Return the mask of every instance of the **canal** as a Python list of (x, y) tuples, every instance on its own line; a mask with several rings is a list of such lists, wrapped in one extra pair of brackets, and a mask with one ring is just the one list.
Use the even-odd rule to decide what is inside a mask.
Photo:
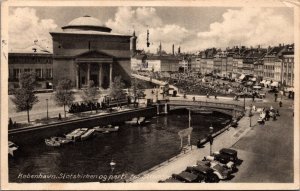
[[(140, 127), (125, 125), (121, 125), (118, 132), (108, 134), (96, 133), (94, 137), (83, 142), (78, 142), (58, 147), (49, 147), (44, 144), (43, 140), (33, 145), (20, 146), (16, 157), (9, 159), (9, 182), (92, 182), (99, 181), (99, 177), (111, 174), (111, 168), (110, 163), (112, 158), (116, 164), (113, 174), (120, 174), (124, 173), (133, 174), (138, 174), (180, 153), (180, 139), (177, 133), (181, 130), (188, 127), (188, 112), (185, 110), (179, 110), (166, 116), (160, 116), (151, 118), (148, 124)], [(192, 114), (192, 122), (193, 130), (191, 139), (192, 144), (196, 144), (197, 140), (203, 138), (207, 135), (209, 126), (212, 124), (215, 132), (226, 126), (226, 122), (230, 121), (230, 116), (218, 113), (211, 115)]]

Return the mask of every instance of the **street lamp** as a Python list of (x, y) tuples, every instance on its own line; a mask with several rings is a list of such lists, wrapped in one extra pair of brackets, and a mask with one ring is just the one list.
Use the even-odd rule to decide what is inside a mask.
[(244, 100), (244, 110), (245, 108), (245, 98), (246, 94), (245, 93), (243, 94)]
[(48, 99), (46, 99), (47, 111), (47, 121), (48, 119)]
[(211, 126), (209, 128), (209, 132), (208, 139), (210, 143), (210, 155), (212, 155), (212, 151), (213, 137), (212, 136), (214, 128), (212, 127), (212, 123)]

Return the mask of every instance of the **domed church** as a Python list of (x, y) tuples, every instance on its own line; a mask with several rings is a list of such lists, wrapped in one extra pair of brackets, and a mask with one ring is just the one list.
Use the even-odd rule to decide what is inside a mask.
[(121, 76), (126, 85), (130, 85), (130, 76), (131, 72), (130, 59), (136, 50), (136, 37), (134, 33), (133, 36), (111, 33), (112, 29), (104, 25), (96, 18), (89, 16), (85, 16), (74, 19), (65, 26), (62, 27), (62, 31), (58, 32), (50, 32), (53, 42), (53, 81), (55, 86), (63, 77), (72, 80), (74, 86), (78, 89), (86, 87), (89, 81), (92, 80), (96, 86), (102, 89), (108, 89), (112, 83), (115, 76)]

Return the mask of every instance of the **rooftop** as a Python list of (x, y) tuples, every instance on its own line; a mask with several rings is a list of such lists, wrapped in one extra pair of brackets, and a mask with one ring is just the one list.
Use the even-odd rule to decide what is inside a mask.
[(52, 52), (40, 46), (40, 45), (35, 44), (33, 45), (23, 49), (12, 49), (8, 52), (11, 53), (19, 53), (34, 54), (52, 54)]

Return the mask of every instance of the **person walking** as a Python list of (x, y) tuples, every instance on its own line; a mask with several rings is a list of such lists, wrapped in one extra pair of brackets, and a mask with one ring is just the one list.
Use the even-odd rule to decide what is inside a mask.
[(275, 98), (275, 102), (277, 102), (277, 100), (278, 94), (276, 93), (274, 94)]
[(279, 102), (279, 107), (282, 107), (282, 101)]

